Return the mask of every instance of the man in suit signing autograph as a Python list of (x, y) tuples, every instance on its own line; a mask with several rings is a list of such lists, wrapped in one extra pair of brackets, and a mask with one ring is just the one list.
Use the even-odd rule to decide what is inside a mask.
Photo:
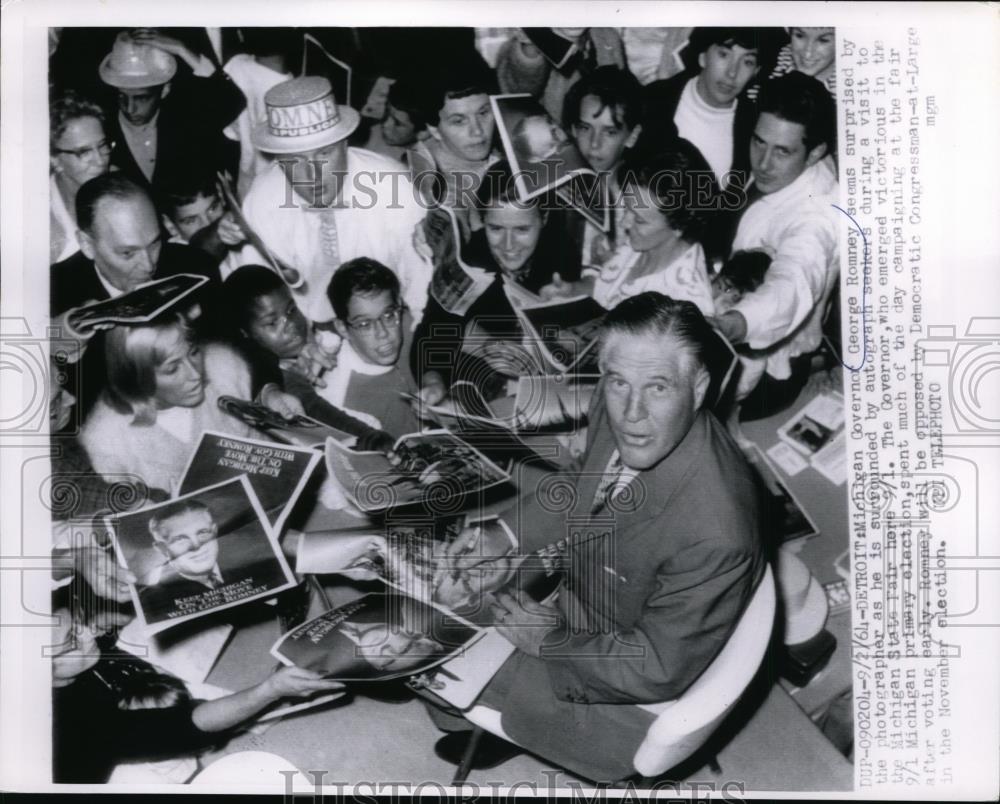
[(764, 572), (765, 560), (760, 538), (757, 495), (750, 468), (724, 428), (703, 406), (710, 379), (703, 355), (711, 330), (695, 305), (650, 291), (627, 299), (607, 314), (601, 333), (600, 364), (603, 377), (591, 409), (588, 445), (578, 474), (564, 480), (576, 484), (572, 504), (559, 506), (553, 485), (543, 480), (518, 515), (513, 531), (520, 534), (522, 553), (565, 538), (568, 549), (567, 581), (550, 606), (501, 592), (493, 594), (492, 603), (499, 631), (518, 648), (485, 689), (478, 701), (501, 711), (504, 730), (517, 744), (589, 779), (616, 781), (633, 775), (632, 758), (654, 716), (632, 705), (676, 699), (698, 678), (724, 646)]

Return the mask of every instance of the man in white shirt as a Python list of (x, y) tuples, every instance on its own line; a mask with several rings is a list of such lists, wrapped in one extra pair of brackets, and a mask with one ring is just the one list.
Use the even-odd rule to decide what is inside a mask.
[(308, 76), (280, 83), (266, 93), (267, 119), (253, 131), (253, 142), (261, 151), (276, 155), (275, 164), (255, 179), (243, 204), (246, 219), (275, 257), (298, 271), (304, 282), (292, 291), (304, 313), (318, 325), (332, 324), (333, 312), (325, 292), (331, 276), (342, 263), (362, 255), (383, 262), (399, 276), (403, 299), (417, 321), (426, 303), (431, 265), (414, 250), (413, 234), (425, 213), (402, 164), (364, 149), (348, 147), (346, 139), (358, 126), (359, 112), (336, 103), (330, 84), (325, 78)]
[[(733, 251), (763, 249), (773, 258), (762, 285), (717, 319), (718, 328), (734, 343), (744, 342), (766, 362), (765, 373), (756, 391), (744, 403), (744, 417), (773, 414), (793, 401), (808, 378), (810, 354), (821, 344), (823, 319), (839, 273), (838, 226), (843, 220), (834, 205), (839, 203), (839, 187), (832, 157), (836, 122), (834, 99), (819, 81), (800, 73), (792, 73), (765, 84), (761, 90), (760, 115), (749, 146), (754, 185), (762, 195), (742, 215), (733, 245)], [(767, 409), (755, 410), (764, 397), (768, 399)]]

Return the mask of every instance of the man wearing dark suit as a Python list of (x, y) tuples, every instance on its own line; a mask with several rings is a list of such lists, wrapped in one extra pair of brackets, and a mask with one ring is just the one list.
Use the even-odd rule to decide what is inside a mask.
[[(198, 290), (193, 300), (204, 309), (214, 306), (213, 298), (220, 285), (218, 266), (205, 252), (188, 245), (164, 243), (160, 222), (152, 202), (144, 189), (120, 173), (108, 173), (86, 182), (80, 189), (76, 200), (81, 251), (69, 258), (52, 266), (50, 272), (50, 313), (55, 318), (89, 302), (106, 300), (130, 291), (142, 283), (183, 273), (205, 276), (211, 281)], [(88, 381), (70, 390), (78, 399), (83, 415), (89, 410), (102, 384), (104, 367), (99, 348), (88, 348), (82, 359), (79, 375)], [(63, 334), (73, 335), (68, 329)]]
[[(223, 131), (245, 108), (246, 100), (240, 89), (218, 65), (218, 61), (196, 53), (179, 40), (152, 29), (139, 29), (119, 37), (110, 53), (100, 65), (100, 78), (116, 91), (118, 109), (107, 114), (109, 139), (115, 142), (111, 157), (112, 164), (136, 181), (158, 190), (163, 180), (196, 158), (235, 176), (239, 157), (238, 145), (224, 137)], [(177, 74), (177, 58), (192, 68), (189, 75)]]
[(701, 346), (711, 331), (695, 305), (648, 291), (624, 301), (606, 316), (600, 351), (603, 379), (591, 410), (589, 439), (570, 510), (545, 497), (549, 483), (541, 482), (513, 525), (525, 552), (566, 537), (570, 555), (567, 580), (554, 603), (544, 605), (497, 592), (492, 603), (498, 630), (518, 648), (482, 693), (479, 702), (501, 711), (504, 730), (516, 743), (577, 774), (599, 781), (621, 780), (633, 774), (632, 759), (654, 716), (632, 705), (676, 699), (700, 676), (726, 643), (764, 572), (765, 562), (759, 531), (757, 493), (749, 465), (719, 422), (702, 407), (709, 383)]
[(163, 561), (161, 572), (155, 582), (139, 587), (139, 596), (148, 622), (160, 622), (171, 612), (192, 613), (200, 605), (223, 602), (223, 598), (211, 599), (207, 594), (240, 580), (252, 578), (254, 588), (264, 585), (276, 588), (286, 580), (272, 554), (265, 549), (263, 540), (250, 533), (241, 537), (239, 529), (220, 537), (217, 525), (209, 508), (197, 499), (188, 499), (165, 508), (149, 519), (149, 529), (155, 547)]
[(87, 182), (77, 195), (77, 210), (81, 251), (69, 258), (52, 266), (50, 274), (50, 311), (53, 317), (86, 303), (106, 300), (130, 291), (140, 284), (182, 273), (190, 273), (208, 277), (210, 281), (219, 282), (218, 265), (201, 250), (184, 244), (164, 243), (159, 219), (152, 201), (144, 189), (121, 173), (108, 173)]

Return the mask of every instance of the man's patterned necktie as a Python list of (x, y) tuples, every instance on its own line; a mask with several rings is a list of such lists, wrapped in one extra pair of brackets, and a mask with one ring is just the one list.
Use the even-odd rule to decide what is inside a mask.
[(595, 514), (605, 507), (610, 496), (618, 490), (618, 486), (624, 467), (617, 448), (612, 454), (605, 471), (597, 487), (591, 509), (591, 514)]

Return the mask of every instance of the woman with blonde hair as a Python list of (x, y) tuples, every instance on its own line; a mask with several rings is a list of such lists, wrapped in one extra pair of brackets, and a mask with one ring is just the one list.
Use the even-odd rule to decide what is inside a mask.
[[(106, 387), (82, 429), (81, 441), (97, 472), (111, 483), (126, 476), (140, 477), (150, 487), (172, 492), (177, 488), (188, 459), (205, 430), (238, 436), (262, 436), (218, 407), (218, 398), (226, 395), (249, 401), (252, 397), (250, 370), (244, 360), (230, 347), (217, 343), (200, 343), (182, 314), (170, 314), (141, 326), (119, 326), (105, 333)], [(260, 402), (280, 412), (286, 411), (287, 395), (268, 385), (262, 392)]]

